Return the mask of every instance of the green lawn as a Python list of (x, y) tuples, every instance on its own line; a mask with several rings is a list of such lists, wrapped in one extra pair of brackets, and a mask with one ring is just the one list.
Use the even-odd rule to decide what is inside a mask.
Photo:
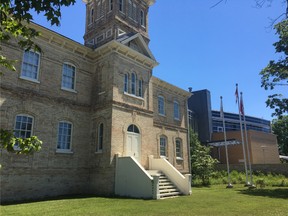
[(82, 197), (66, 198), (55, 200), (0, 206), (0, 215), (6, 216), (13, 215), (32, 215), (43, 216), (58, 215), (62, 216), (97, 215), (131, 215), (136, 216), (163, 215), (167, 216), (186, 215), (205, 215), (216, 216), (237, 215), (242, 216), (252, 215), (267, 216), (271, 215), (280, 216), (288, 215), (288, 187), (278, 188), (272, 187), (261, 189), (249, 190), (239, 185), (231, 189), (227, 189), (223, 186), (213, 186), (210, 188), (193, 188), (193, 194), (190, 196), (161, 200), (150, 200), (128, 199), (112, 198)]

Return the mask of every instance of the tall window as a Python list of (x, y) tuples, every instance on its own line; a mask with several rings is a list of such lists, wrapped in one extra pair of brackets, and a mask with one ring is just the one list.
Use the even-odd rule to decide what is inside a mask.
[(112, 11), (113, 9), (113, 0), (109, 0), (109, 11)]
[(175, 145), (176, 149), (176, 157), (178, 158), (182, 158), (183, 157), (182, 152), (182, 144), (180, 139), (176, 139), (176, 144), (175, 142), (176, 146)]
[(37, 81), (38, 79), (39, 70), (40, 58), (40, 54), (36, 52), (30, 51), (25, 51), (23, 57), (23, 59), (21, 71), (21, 76), (22, 78), (26, 78)]
[(128, 74), (125, 74), (124, 77), (124, 92), (128, 93), (129, 81), (129, 79)]
[(57, 149), (59, 150), (70, 151), (71, 149), (72, 137), (72, 124), (68, 122), (64, 121), (60, 121), (58, 125), (58, 134)]
[(75, 72), (76, 70), (74, 66), (70, 64), (65, 63), (63, 66), (62, 71), (62, 88), (71, 90), (75, 90)]
[(132, 1), (130, 0), (128, 0), (128, 15), (131, 19), (133, 16), (133, 8)]
[(122, 0), (118, 0), (119, 2), (119, 11), (124, 12), (124, 1)]
[(143, 97), (143, 82), (140, 78), (138, 81), (138, 95), (139, 97)]
[(145, 17), (144, 12), (142, 9), (140, 12), (140, 22), (141, 26), (145, 26)]
[(132, 73), (131, 76), (131, 94), (136, 95), (136, 78), (137, 80), (135, 73)]
[(165, 115), (165, 102), (164, 97), (160, 96), (158, 96), (158, 113), (161, 115)]
[(99, 152), (101, 152), (103, 149), (104, 131), (104, 125), (102, 122), (100, 125), (99, 123), (98, 132), (98, 140), (97, 147), (96, 151)]
[(133, 12), (132, 16), (134, 21), (137, 21), (137, 8), (135, 3), (133, 3)]
[(166, 157), (167, 155), (167, 140), (165, 136), (161, 136), (160, 139), (160, 156)]
[(24, 115), (17, 115), (15, 120), (14, 133), (15, 136), (21, 138), (28, 138), (32, 136), (33, 121), (33, 117), (32, 117), (28, 115), (22, 114)]
[(179, 120), (180, 118), (179, 103), (176, 101), (174, 101), (174, 119)]
[(89, 24), (92, 24), (94, 21), (94, 9), (92, 8), (90, 9), (89, 20)]

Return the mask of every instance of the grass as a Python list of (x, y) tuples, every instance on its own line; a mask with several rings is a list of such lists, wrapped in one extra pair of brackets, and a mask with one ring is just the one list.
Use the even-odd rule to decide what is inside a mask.
[(209, 188), (193, 188), (193, 194), (190, 196), (185, 196), (177, 198), (161, 200), (146, 200), (134, 199), (112, 198), (86, 197), (68, 197), (60, 199), (18, 204), (0, 206), (0, 215), (6, 216), (15, 215), (19, 216), (24, 215), (37, 215), (50, 216), (54, 215), (81, 216), (97, 215), (106, 216), (123, 215), (127, 216), (132, 215), (142, 216), (157, 215), (173, 215), (177, 216), (186, 215), (211, 215), (215, 216), (220, 215), (237, 215), (270, 216), (268, 215), (278, 216), (287, 215), (288, 207), (288, 187), (267, 187), (260, 189), (249, 190), (241, 185), (237, 185), (232, 189), (226, 189), (224, 185), (217, 185)]

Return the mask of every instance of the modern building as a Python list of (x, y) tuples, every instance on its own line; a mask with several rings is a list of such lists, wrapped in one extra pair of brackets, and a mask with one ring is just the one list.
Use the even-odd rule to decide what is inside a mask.
[[(148, 10), (155, 0), (122, 0), (116, 1), (92, 0), (86, 2), (86, 16), (85, 45), (80, 44), (64, 36), (36, 24), (30, 24), (43, 34), (35, 41), (41, 46), (42, 52), (27, 51), (20, 49), (15, 40), (1, 45), (2, 51), (9, 59), (18, 59), (15, 73), (4, 69), (1, 79), (1, 128), (15, 131), (15, 135), (26, 138), (35, 135), (44, 142), (41, 151), (30, 155), (18, 155), (4, 151), (1, 155), (1, 202), (48, 197), (66, 194), (94, 194), (107, 196), (114, 195), (157, 199), (162, 197), (173, 196), (180, 194), (191, 195), (191, 182), (189, 156), (187, 99), (192, 94), (152, 75), (153, 68), (158, 64), (149, 48), (148, 21)], [(169, 187), (163, 188), (160, 183), (162, 181), (169, 182)]]
[[(220, 115), (220, 111), (211, 110), (211, 98), (209, 90), (192, 91), (193, 95), (188, 100), (189, 114), (190, 112), (189, 119), (190, 124), (198, 134), (200, 140), (203, 144), (213, 146), (212, 156), (220, 161), (220, 163), (226, 163), (223, 123), (223, 119)], [(250, 116), (245, 116), (245, 120), (247, 131), (247, 140), (249, 148), (250, 160), (252, 164), (272, 164), (279, 163), (279, 154), (276, 136), (271, 133), (270, 121)], [(239, 114), (224, 112), (224, 118), (226, 133), (227, 135), (229, 155), (229, 161), (236, 164), (244, 162), (244, 157), (242, 143), (242, 137), (240, 123)], [(242, 127), (244, 143), (246, 143), (246, 133), (244, 125), (244, 119), (242, 115)]]

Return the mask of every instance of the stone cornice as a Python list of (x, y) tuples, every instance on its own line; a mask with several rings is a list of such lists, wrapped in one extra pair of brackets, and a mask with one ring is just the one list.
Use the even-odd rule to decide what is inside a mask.
[(180, 88), (175, 86), (160, 79), (156, 77), (152, 76), (151, 80), (153, 84), (154, 85), (155, 85), (160, 88), (162, 88), (168, 91), (168, 92), (172, 92), (176, 94), (186, 98), (188, 99), (188, 98), (193, 94)]
[(80, 43), (73, 40), (54, 31), (44, 27), (35, 23), (31, 23), (28, 25), (41, 33), (41, 35), (37, 38), (45, 41), (49, 44), (57, 46), (67, 50), (68, 51), (86, 58), (90, 60), (93, 53), (93, 50), (91, 48), (87, 47)]

